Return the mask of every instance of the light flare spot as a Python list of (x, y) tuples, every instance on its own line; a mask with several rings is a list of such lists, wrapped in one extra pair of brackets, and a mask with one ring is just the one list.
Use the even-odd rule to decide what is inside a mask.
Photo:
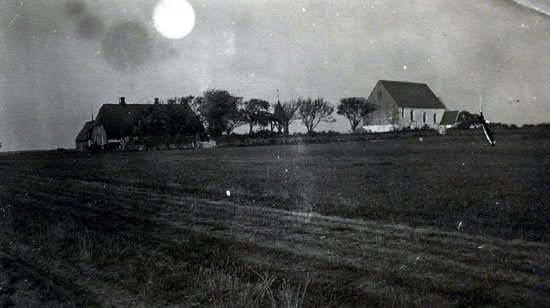
[(157, 31), (166, 38), (173, 39), (180, 39), (186, 36), (193, 30), (195, 23), (195, 13), (193, 7), (185, 0), (161, 0), (155, 7), (153, 11), (153, 23)]

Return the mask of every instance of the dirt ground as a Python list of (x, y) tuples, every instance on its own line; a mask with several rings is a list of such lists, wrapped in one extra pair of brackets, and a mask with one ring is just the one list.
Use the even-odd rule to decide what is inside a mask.
[[(71, 153), (4, 155), (0, 157), (0, 231), (0, 307), (177, 307), (184, 306), (237, 307), (354, 307), (381, 306), (385, 307), (550, 306), (550, 245), (544, 235), (534, 236), (534, 232), (548, 230), (547, 194), (543, 190), (549, 183), (543, 172), (548, 171), (547, 139), (513, 140), (484, 165), (484, 159), (464, 159), (470, 151), (486, 158), (489, 151), (472, 136), (459, 139), (462, 152), (451, 146), (453, 138), (425, 138), (419, 150), (416, 140), (390, 140), (343, 145), (338, 144), (207, 150), (202, 151), (83, 155)], [(479, 167), (501, 168), (498, 172), (487, 170), (489, 179), (507, 173), (521, 177), (524, 171), (538, 168), (540, 173), (524, 179), (514, 178), (498, 182), (475, 179), (463, 185), (490, 187), (493, 196), (458, 197), (455, 186), (435, 196), (430, 206), (432, 212), (453, 204), (438, 205), (444, 200), (455, 198), (478, 205), (480, 210), (464, 209), (458, 214), (449, 208), (449, 217), (438, 214), (429, 217), (430, 208), (417, 208), (424, 218), (406, 217), (415, 213), (396, 208), (406, 195), (382, 203), (394, 187), (412, 189), (416, 193), (467, 174), (445, 172), (447, 166), (463, 163)], [(506, 206), (519, 199), (524, 201), (514, 205), (534, 209), (542, 218), (513, 233), (507, 232), (515, 217), (495, 217), (491, 227), (485, 208), (500, 201)], [(432, 157), (431, 166), (422, 163), (409, 175), (424, 178), (427, 172), (442, 174), (440, 179), (420, 184), (398, 184), (379, 180), (374, 184), (361, 184), (361, 174), (396, 174), (411, 166), (413, 156)], [(528, 199), (515, 194), (497, 195), (523, 187), (526, 182), (535, 185)], [(370, 211), (356, 210), (362, 206), (372, 207), (388, 217), (369, 216)], [(225, 169), (206, 170), (202, 176), (194, 168), (216, 168), (220, 165), (231, 165)], [(281, 160), (283, 169), (258, 167)], [(343, 164), (358, 171), (342, 175)], [(343, 208), (342, 215), (329, 215), (338, 211), (329, 206)], [(527, 217), (531, 210), (513, 210)], [(289, 171), (298, 170), (293, 177), (284, 177)], [(232, 181), (226, 182), (231, 173), (237, 173)], [(307, 176), (317, 177), (308, 185)], [(447, 150), (445, 157), (433, 155)], [(190, 179), (179, 180), (182, 172)], [(518, 157), (525, 157), (520, 163), (513, 161)], [(265, 186), (266, 177), (274, 179)], [(510, 211), (500, 206), (496, 211)]]

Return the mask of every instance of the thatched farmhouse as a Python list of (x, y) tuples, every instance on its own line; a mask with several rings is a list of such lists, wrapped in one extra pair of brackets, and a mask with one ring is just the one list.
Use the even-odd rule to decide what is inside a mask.
[(199, 119), (188, 104), (159, 104), (159, 100), (155, 98), (155, 104), (126, 104), (124, 97), (120, 97), (119, 104), (104, 104), (100, 109), (95, 120), (86, 122), (76, 138), (76, 149), (82, 151), (94, 148), (97, 149), (124, 150), (129, 142), (135, 139), (146, 136), (161, 136), (178, 135), (195, 136), (202, 128)]
[(436, 129), (442, 133), (454, 124), (458, 115), (458, 111), (447, 111), (444, 105), (426, 84), (408, 82), (379, 80), (368, 98), (368, 102), (376, 106), (376, 110), (366, 116), (363, 120), (362, 127), (365, 131), (372, 132), (384, 132), (398, 130), (406, 128), (421, 128), (426, 127)]

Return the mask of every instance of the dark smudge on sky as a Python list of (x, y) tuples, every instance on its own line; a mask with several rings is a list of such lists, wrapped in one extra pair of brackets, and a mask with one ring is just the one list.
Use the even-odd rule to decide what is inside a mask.
[(87, 15), (82, 18), (78, 23), (78, 33), (80, 37), (90, 40), (95, 39), (99, 37), (103, 31), (104, 27), (103, 23), (99, 17), (92, 15)]
[(83, 15), (85, 12), (85, 6), (82, 2), (76, 1), (70, 1), (70, 0), (65, 3), (65, 11), (69, 17), (77, 17)]
[(152, 53), (151, 40), (146, 28), (139, 21), (129, 20), (116, 22), (106, 31), (104, 21), (99, 17), (86, 8), (85, 3), (74, 1), (70, 1), (65, 3), (65, 10), (68, 16), (74, 20), (78, 37), (87, 40), (94, 40), (99, 39), (101, 46), (101, 53), (105, 61), (117, 70), (124, 72), (129, 72), (146, 62)]
[(108, 32), (102, 42), (102, 53), (106, 61), (112, 65), (117, 69), (123, 71), (129, 71), (142, 64), (148, 59), (152, 52), (150, 39), (146, 29), (141, 23), (133, 21), (127, 21), (114, 25)]

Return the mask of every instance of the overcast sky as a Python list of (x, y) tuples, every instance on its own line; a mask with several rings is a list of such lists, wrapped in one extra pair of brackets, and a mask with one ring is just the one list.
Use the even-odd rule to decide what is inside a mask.
[[(152, 19), (153, 9), (159, 0), (89, 0), (85, 1), (45, 0), (0, 0), (0, 140), (5, 150), (42, 149), (74, 146), (74, 139), (85, 122), (105, 103), (116, 103), (119, 96), (126, 96), (129, 103), (144, 103), (156, 97), (199, 95), (207, 88), (224, 89), (245, 99), (260, 98), (276, 103), (279, 88), (281, 101), (304, 97), (322, 97), (336, 105), (341, 97), (368, 95), (379, 79), (426, 82), (450, 110), (467, 110), (478, 113), (481, 100), (486, 117), (491, 121), (520, 124), (550, 122), (550, 0), (369, 0), (361, 1), (189, 0), (196, 13), (195, 27), (189, 35), (179, 40), (166, 39), (156, 31)], [(318, 130), (349, 131), (349, 123), (338, 116), (336, 123), (321, 125)]]

